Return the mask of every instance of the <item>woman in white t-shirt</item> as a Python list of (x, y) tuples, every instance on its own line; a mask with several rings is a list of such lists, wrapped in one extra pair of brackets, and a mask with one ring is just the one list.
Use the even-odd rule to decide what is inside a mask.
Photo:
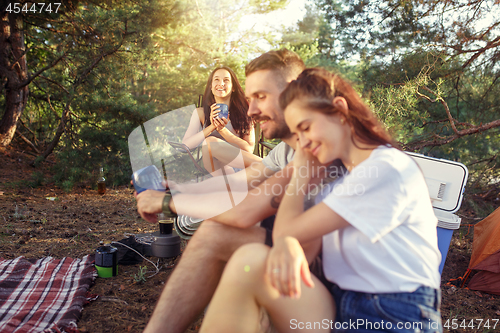
[[(402, 332), (441, 332), (440, 303), (440, 278), (438, 268), (441, 258), (437, 243), (436, 219), (434, 215), (424, 178), (417, 165), (408, 155), (393, 147), (391, 139), (377, 119), (350, 85), (337, 75), (323, 69), (306, 69), (280, 96), (280, 105), (285, 111), (285, 118), (290, 130), (298, 136), (293, 175), (279, 206), (273, 233), (273, 248), (260, 244), (250, 244), (238, 249), (229, 262), (203, 322), (201, 332), (248, 332), (257, 330), (264, 308), (278, 332), (316, 331), (357, 332), (397, 331)], [(310, 187), (315, 177), (315, 166), (328, 164), (339, 158), (348, 171), (338, 179), (322, 187), (315, 206), (304, 212), (304, 189)], [(326, 286), (309, 273), (308, 261), (318, 253), (321, 244)]]

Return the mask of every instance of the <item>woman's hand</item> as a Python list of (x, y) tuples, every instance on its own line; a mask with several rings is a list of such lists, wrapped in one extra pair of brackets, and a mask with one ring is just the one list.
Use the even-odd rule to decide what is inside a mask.
[(218, 116), (220, 112), (220, 107), (216, 105), (218, 104), (216, 103), (215, 103), (210, 106), (211, 107), (210, 120), (212, 125), (214, 126), (217, 131), (219, 131), (226, 126), (226, 125), (229, 121), (227, 119), (223, 118), (219, 118)]
[(218, 115), (220, 112), (220, 110), (216, 103), (215, 103), (210, 106), (211, 110), (210, 115), (210, 118), (211, 124), (215, 126), (214, 124), (214, 120)]
[(214, 119), (217, 124), (216, 125), (216, 130), (219, 131), (220, 131), (228, 124), (229, 120), (225, 118), (216, 118)]
[(281, 237), (275, 240), (272, 248), (269, 253), (267, 261), (266, 274), (272, 286), (277, 289), (282, 296), (286, 296), (294, 298), (299, 298), (301, 293), (301, 279), (308, 287), (314, 287), (309, 268), (308, 263), (303, 250), (299, 242), (294, 237)]
[(327, 174), (328, 167), (330, 163), (325, 164), (321, 164), (316, 157), (313, 156), (309, 151), (302, 148), (299, 143), (297, 143), (293, 162), (294, 170), (294, 174), (302, 178), (308, 178), (310, 181), (310, 183), (319, 184), (323, 178), (325, 178)]
[(219, 118), (218, 116), (220, 112), (220, 107), (215, 103), (211, 105), (211, 107), (210, 120), (212, 125), (214, 126), (217, 131), (219, 131), (225, 127), (228, 122), (228, 120), (224, 118)]
[(308, 183), (311, 179), (318, 177), (318, 173), (322, 170), (327, 168), (319, 168), (320, 164), (316, 157), (315, 157), (307, 150), (302, 148), (299, 143), (297, 143), (294, 156), (293, 163), (294, 170), (293, 175), (294, 178), (298, 179), (302, 182)]
[(319, 163), (318, 162), (316, 158), (307, 150), (301, 147), (299, 142), (297, 142), (295, 150), (295, 153), (293, 161), (294, 168), (295, 168), (298, 172), (299, 170), (301, 175), (306, 175), (305, 171), (301, 171), (305, 168), (306, 169), (311, 169), (311, 167)]

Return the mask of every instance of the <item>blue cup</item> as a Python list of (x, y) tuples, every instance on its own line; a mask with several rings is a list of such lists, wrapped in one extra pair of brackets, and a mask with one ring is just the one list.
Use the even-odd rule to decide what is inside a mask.
[(217, 117), (220, 118), (224, 118), (228, 119), (228, 105), (226, 104), (220, 103), (215, 104), (219, 107), (219, 111), (220, 111)]

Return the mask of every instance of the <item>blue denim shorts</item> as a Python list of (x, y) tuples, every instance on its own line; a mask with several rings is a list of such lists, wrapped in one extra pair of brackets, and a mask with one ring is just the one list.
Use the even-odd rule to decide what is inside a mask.
[(373, 294), (343, 290), (334, 284), (330, 289), (335, 300), (337, 308), (336, 319), (332, 332), (423, 332), (427, 333), (443, 331), (441, 320), (440, 309), (441, 294), (440, 290), (422, 286), (412, 293), (387, 293)]

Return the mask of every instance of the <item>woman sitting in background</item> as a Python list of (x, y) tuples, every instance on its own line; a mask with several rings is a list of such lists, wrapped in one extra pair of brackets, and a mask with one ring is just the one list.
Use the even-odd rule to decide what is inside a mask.
[[(247, 115), (248, 103), (234, 72), (229, 67), (221, 67), (214, 70), (209, 76), (203, 99), (203, 107), (197, 108), (193, 114), (190, 124), (183, 138), (183, 143), (192, 149), (203, 143), (203, 162), (206, 169), (214, 175), (220, 174), (220, 169), (224, 168), (226, 174), (233, 173), (235, 168), (244, 168), (255, 162), (261, 161), (259, 157), (252, 154), (255, 143), (255, 135), (253, 121)], [(219, 116), (220, 110), (217, 103), (227, 104), (229, 108), (229, 119)], [(235, 159), (241, 151), (243, 157), (239, 164)]]
[[(323, 69), (307, 69), (287, 87), (280, 97), (280, 105), (285, 111), (285, 119), (291, 131), (299, 137), (293, 163), (294, 171), (278, 210), (273, 233), (273, 248), (260, 244), (249, 244), (238, 249), (230, 260), (206, 314), (200, 332), (254, 332), (258, 330), (260, 310), (264, 307), (278, 332), (316, 331), (355, 332), (441, 332), (439, 266), (441, 258), (437, 243), (436, 218), (433, 211), (424, 177), (413, 159), (391, 145), (392, 140), (352, 87), (338, 76)], [(304, 191), (315, 174), (312, 166), (328, 164), (339, 158), (347, 169), (342, 177), (324, 186), (313, 207), (304, 211)], [(321, 248), (327, 287), (309, 273), (307, 258), (314, 258)]]

